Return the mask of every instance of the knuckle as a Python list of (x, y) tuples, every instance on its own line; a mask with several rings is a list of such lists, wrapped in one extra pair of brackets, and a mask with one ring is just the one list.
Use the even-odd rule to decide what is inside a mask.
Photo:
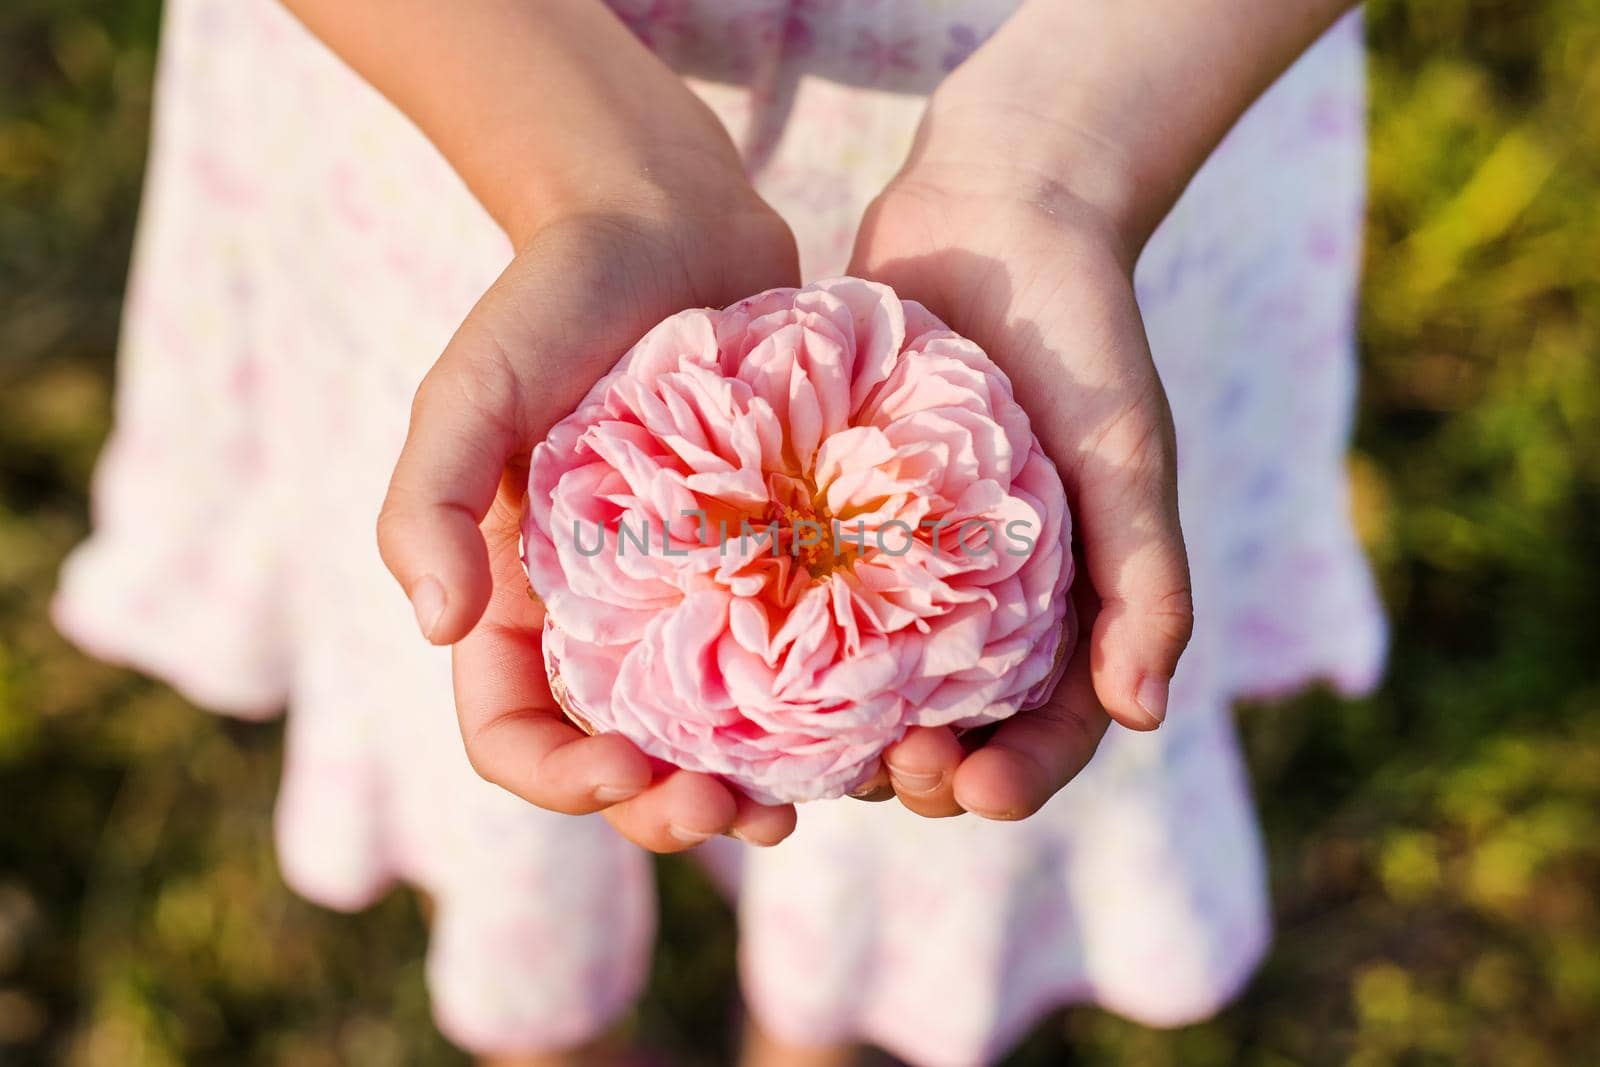
[(504, 750), (506, 746), (499, 737), (506, 729), (526, 719), (529, 713), (521, 709), (497, 713), (474, 728), (464, 728), (462, 732), (465, 752), (471, 769), (483, 780), (517, 793), (507, 772)]
[(384, 554), (387, 561), (388, 554), (386, 550), (392, 548), (404, 525), (404, 521), (400, 499), (396, 492), (391, 488), (381, 505), (376, 519), (375, 526), (380, 552)]
[(1175, 438), (1168, 419), (1150, 412), (1125, 427), (1126, 439), (1121, 443), (1126, 465), (1132, 474), (1146, 484), (1161, 485), (1173, 476), (1177, 462)]
[(515, 399), (515, 390), (511, 373), (502, 359), (473, 359), (452, 376), (451, 384), (463, 407), (474, 414), (492, 419), (501, 418)]
[(424, 417), (434, 402), (437, 389), (438, 364), (436, 363), (421, 379), (413, 392), (409, 410), (409, 421), (413, 426)]
[(482, 742), (482, 731), (466, 738), (464, 747), (469, 764), (476, 775), (481, 779), (492, 784), (500, 785), (497, 762), (487, 752), (488, 747)]
[(381, 556), (392, 571), (394, 567), (391, 558), (393, 544), (396, 534), (397, 519), (395, 513), (395, 506), (387, 496), (381, 506), (374, 525), (377, 544)]
[[(1103, 715), (1094, 720), (1077, 707), (1053, 701), (1032, 712), (1049, 725), (1058, 737), (1057, 749), (1068, 751), (1094, 752), (1105, 732), (1105, 723)], [(1045, 778), (1053, 779), (1057, 777), (1031, 753), (1019, 752), (1019, 754), (1031, 759), (1038, 765)]]
[(378, 554), (387, 569), (394, 578), (403, 584), (407, 583), (410, 569), (405, 564), (404, 546), (406, 539), (405, 529), (407, 521), (399, 496), (391, 489), (380, 508), (374, 526)]
[(1082, 454), (1086, 463), (1091, 456), (1096, 462), (1118, 473), (1123, 490), (1132, 499), (1146, 498), (1152, 491), (1164, 495), (1175, 479), (1177, 460), (1175, 434), (1163, 404), (1140, 401), (1129, 403), (1107, 418), (1091, 435)]
[(412, 398), (411, 417), (413, 428), (437, 411), (466, 415), (498, 425), (512, 420), (519, 395), (516, 376), (505, 348), (491, 331), (483, 330), (483, 343), (475, 345), (471, 355), (448, 353), (439, 359), (421, 380)]
[(1195, 624), (1195, 613), (1192, 592), (1187, 585), (1159, 598), (1149, 605), (1145, 613), (1162, 636), (1181, 651), (1192, 638)]

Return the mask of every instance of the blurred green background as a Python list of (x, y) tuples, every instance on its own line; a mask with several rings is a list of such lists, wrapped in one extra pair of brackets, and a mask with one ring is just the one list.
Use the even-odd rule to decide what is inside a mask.
[[(1052, 1016), (1009, 1061), (1016, 1064), (1582, 1064), (1600, 1057), (1600, 358), (1600, 1), (1384, 0), (1371, 4), (1373, 179), (1362, 334), (1365, 379), (1355, 467), (1359, 516), (1395, 622), (1391, 678), (1375, 698), (1350, 705), (1320, 693), (1241, 716), (1272, 855), (1279, 941), (1266, 968), (1239, 1003), (1208, 1024), (1159, 1034), (1086, 1008)], [(288, 895), (275, 872), (268, 827), (279, 757), (279, 728), (235, 724), (197, 711), (160, 686), (84, 659), (52, 632), (43, 613), (61, 555), (85, 532), (85, 486), (107, 425), (119, 300), (139, 191), (158, 12), (156, 0), (8, 0), (0, 9), (0, 1063), (459, 1064), (429, 1023), (422, 979), (423, 919), (404, 892), (355, 918), (327, 914)], [(683, 1064), (727, 1063), (733, 985), (730, 918), (689, 865), (663, 863), (664, 936), (650, 993), (629, 1024), (635, 1039), (673, 1050)]]

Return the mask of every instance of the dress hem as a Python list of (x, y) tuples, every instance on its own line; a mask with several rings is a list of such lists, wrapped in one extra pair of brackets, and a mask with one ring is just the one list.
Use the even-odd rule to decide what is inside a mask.
[(105, 599), (75, 597), (65, 581), (50, 602), (48, 612), (52, 625), (66, 640), (91, 657), (125, 669), (130, 669), (170, 686), (188, 701), (201, 708), (247, 721), (269, 721), (282, 715), (288, 695), (282, 687), (235, 685), (220, 680), (212, 673), (192, 669), (196, 657), (177, 636), (145, 623), (137, 625), (91, 606)]

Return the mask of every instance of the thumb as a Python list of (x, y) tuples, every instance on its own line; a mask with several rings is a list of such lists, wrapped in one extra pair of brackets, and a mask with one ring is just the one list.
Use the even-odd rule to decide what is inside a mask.
[(1171, 418), (1158, 384), (1149, 399), (1121, 415), (1083, 458), (1074, 480), (1079, 532), (1087, 576), (1101, 604), (1091, 633), (1090, 668), (1096, 697), (1115, 720), (1130, 729), (1155, 729), (1166, 716), (1169, 684), (1193, 630), (1193, 606), (1188, 560), (1178, 515), (1175, 454)]
[(474, 348), (475, 327), (470, 318), (418, 388), (411, 410), (410, 426), (377, 523), (378, 544), (383, 561), (410, 598), (422, 635), (435, 644), (452, 644), (470, 631), (484, 611), (493, 590), (488, 551), (479, 525), (492, 505), (507, 462), (522, 443), (516, 429), (517, 379), (506, 362)]
[(571, 410), (616, 352), (637, 335), (637, 316), (616, 315), (596, 320), (580, 295), (598, 291), (599, 282), (573, 272), (574, 254), (569, 246), (548, 244), (517, 257), (471, 311), (419, 387), (411, 408), (409, 428), (377, 523), (378, 546), (384, 562), (410, 599), (423, 635), (434, 644), (452, 644), (469, 634), (487, 608), (494, 588), (489, 553), (480, 525), (491, 510), (510, 461), (522, 461), (554, 422)]

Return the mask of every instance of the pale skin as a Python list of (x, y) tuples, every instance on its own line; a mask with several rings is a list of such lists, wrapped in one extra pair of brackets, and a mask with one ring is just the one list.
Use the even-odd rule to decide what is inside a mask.
[[(543, 679), (539, 608), (529, 599), (516, 548), (527, 453), (631, 343), (658, 320), (685, 307), (722, 305), (763, 289), (800, 282), (792, 233), (749, 185), (734, 146), (708, 109), (597, 0), (285, 0), (304, 23), (418, 124), (510, 237), (516, 254), (422, 382), (378, 528), (380, 550), (432, 643), (452, 645), (457, 710), (468, 754), (480, 775), (537, 805), (573, 815), (600, 812), (630, 841), (666, 853), (726, 832), (755, 845), (775, 845), (795, 828), (793, 807), (760, 805), (706, 774), (659, 771), (626, 739), (585, 736), (562, 717)], [(1206, 156), (1252, 100), (1348, 7), (1351, 0), (1123, 0), (1117, 4), (1030, 0), (932, 95), (912, 155), (865, 215), (849, 272), (887, 282), (981, 344), (1010, 375), (1069, 491), (1082, 570), (1074, 592), (1085, 633), (1052, 700), (1003, 724), (980, 745), (964, 747), (948, 728), (916, 728), (890, 749), (865, 793), (931, 817), (1026, 818), (1083, 769), (1112, 720), (1132, 730), (1154, 730), (1166, 715), (1168, 684), (1192, 629), (1194, 611), (1178, 513), (1172, 423), (1134, 297), (1131, 274), (1143, 245)], [(849, 1049), (791, 1046), (752, 1027), (742, 1057), (747, 1067), (845, 1064)], [(601, 1062), (582, 1049), (490, 1061), (532, 1065)]]

